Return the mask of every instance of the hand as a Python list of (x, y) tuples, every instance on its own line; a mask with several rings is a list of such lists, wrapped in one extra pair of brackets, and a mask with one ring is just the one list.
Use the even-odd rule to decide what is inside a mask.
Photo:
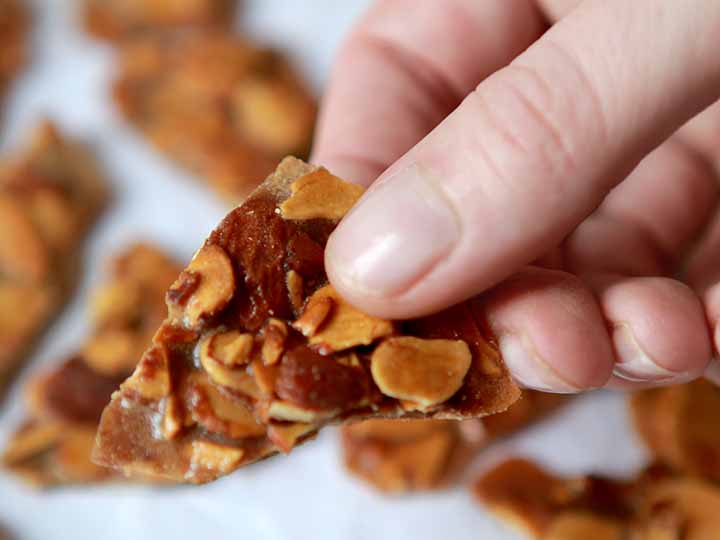
[(541, 1), (541, 6), (529, 0), (416, 2), (412, 0), (389, 0), (377, 3), (354, 30), (339, 54), (324, 102), (313, 159), (346, 178), (372, 187), (331, 236), (325, 257), (329, 279), (348, 300), (370, 313), (393, 319), (425, 315), (486, 290), (489, 318), (508, 366), (521, 385), (550, 391), (575, 392), (607, 385), (629, 387), (682, 382), (702, 375), (720, 342), (720, 240), (719, 185), (711, 160), (720, 157), (720, 106), (710, 107), (720, 96), (720, 2), (660, 0)]

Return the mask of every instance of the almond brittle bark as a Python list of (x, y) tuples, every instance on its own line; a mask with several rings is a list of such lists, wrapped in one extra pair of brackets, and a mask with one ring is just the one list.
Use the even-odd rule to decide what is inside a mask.
[[(99, 463), (131, 472), (141, 469), (182, 481), (205, 482), (279, 451), (287, 452), (328, 423), (374, 417), (464, 419), (502, 412), (521, 395), (504, 365), (494, 339), (485, 324), (481, 299), (475, 299), (433, 316), (407, 321), (388, 321), (366, 315), (345, 302), (328, 283), (322, 260), (328, 235), (363, 190), (321, 169), (287, 157), (273, 174), (242, 204), (225, 217), (167, 293), (168, 315), (133, 374), (115, 395), (102, 417), (95, 457)], [(204, 422), (197, 412), (193, 389), (197, 385), (205, 394), (225, 397), (234, 405), (218, 415), (223, 422)], [(260, 428), (252, 428), (245, 416), (259, 420)], [(157, 429), (168, 422), (168, 411), (172, 411), (171, 429)]]
[(542, 469), (534, 463), (521, 459), (511, 459), (497, 466), (477, 481), (474, 488), (475, 496), (496, 514), (536, 540), (709, 540), (720, 537), (720, 487), (708, 481), (673, 475), (666, 469), (653, 466), (631, 481), (621, 481), (593, 476), (562, 478)]
[(114, 41), (122, 40), (152, 32), (222, 28), (232, 25), (236, 1), (232, 0), (82, 0), (84, 25), (88, 32), (98, 38)]
[(704, 379), (699, 379), (691, 383), (636, 392), (630, 399), (631, 413), (637, 430), (645, 443), (657, 459), (685, 474), (697, 476), (720, 482), (720, 388)]
[(84, 147), (62, 136), (51, 123), (45, 122), (36, 129), (27, 149), (21, 154), (0, 159), (0, 386), (24, 358), (34, 339), (60, 309), (75, 280), (82, 238), (102, 207), (107, 196), (104, 182), (93, 159)]
[(448, 484), (476, 453), (498, 437), (510, 434), (545, 416), (567, 402), (568, 397), (529, 390), (506, 411), (482, 418), (460, 422), (439, 420), (417, 420), (409, 421), (376, 419), (343, 426), (341, 432), (341, 438), (344, 464), (350, 473), (363, 479), (380, 491), (396, 493), (434, 489)]
[(222, 196), (235, 205), (273, 170), (283, 156), (290, 154), (303, 156), (308, 152), (316, 113), (315, 101), (299, 76), (284, 57), (276, 52), (256, 46), (244, 38), (226, 33), (210, 32), (156, 37), (134, 40), (122, 46), (119, 74), (114, 85), (114, 98), (121, 111), (158, 149), (203, 178)]
[(0, 0), (0, 98), (1, 100), (13, 78), (25, 62), (26, 52), (26, 36), (29, 24), (29, 18), (27, 10), (21, 0)]
[(140, 355), (150, 342), (154, 331), (165, 317), (164, 293), (181, 268), (155, 247), (145, 244), (136, 244), (112, 260), (109, 280), (95, 292), (90, 310), (94, 330), (84, 347), (73, 357), (32, 377), (24, 391), (30, 416), (11, 438), (2, 455), (3, 466), (35, 486), (50, 486), (60, 484), (94, 482), (108, 479), (116, 475), (114, 471), (93, 464), (90, 458), (98, 422), (102, 411), (109, 401), (112, 393), (133, 370)]

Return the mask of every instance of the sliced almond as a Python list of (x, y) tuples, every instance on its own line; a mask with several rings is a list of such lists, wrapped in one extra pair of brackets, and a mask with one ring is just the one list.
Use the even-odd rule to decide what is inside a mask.
[(357, 201), (364, 192), (364, 188), (359, 185), (346, 182), (331, 174), (326, 169), (322, 168), (303, 176), (294, 181), (291, 186), (291, 196), (279, 206), (282, 217), (289, 220), (326, 219), (336, 221), (340, 220)]
[(328, 296), (320, 295), (316, 293), (310, 298), (301, 316), (291, 325), (297, 330), (307, 337), (311, 337), (315, 335), (320, 327), (326, 320), (333, 306), (332, 298)]
[(422, 407), (429, 407), (446, 401), (460, 388), (473, 358), (466, 343), (459, 340), (428, 340), (411, 337), (393, 337), (385, 340), (374, 351), (371, 358), (371, 371), (373, 378), (383, 394), (400, 399), (409, 400), (419, 403)]
[(271, 318), (265, 327), (263, 333), (263, 344), (261, 354), (263, 361), (266, 365), (272, 365), (278, 362), (284, 350), (285, 341), (287, 337), (288, 330), (284, 322), (278, 319)]
[(282, 452), (286, 453), (290, 452), (300, 439), (308, 436), (317, 430), (317, 426), (305, 423), (280, 424), (273, 424), (268, 427), (268, 437), (274, 445), (278, 447)]
[(261, 393), (252, 375), (249, 374), (244, 367), (235, 368), (229, 367), (210, 356), (200, 354), (200, 361), (202, 366), (212, 381), (220, 385), (252, 397), (259, 397)]
[(193, 329), (201, 326), (204, 320), (214, 315), (224, 308), (231, 299), (235, 290), (235, 279), (231, 261), (226, 252), (220, 247), (216, 245), (205, 245), (196, 254), (186, 269), (171, 287), (168, 293), (169, 309), (171, 316), (180, 321), (187, 327)]
[(267, 413), (268, 417), (276, 420), (283, 421), (310, 423), (315, 423), (332, 416), (333, 412), (323, 411), (322, 412), (305, 409), (285, 401), (279, 400), (273, 400), (270, 404)]
[(61, 438), (62, 434), (62, 424), (54, 422), (31, 424), (22, 428), (12, 436), (2, 456), (2, 463), (8, 466), (27, 460), (39, 454), (48, 450), (57, 444)]
[[(377, 339), (391, 335), (395, 329), (391, 321), (370, 316), (353, 307), (342, 299), (330, 284), (316, 291), (309, 299), (303, 315), (292, 325), (308, 335), (310, 344), (315, 346), (322, 354), (328, 354), (361, 345), (368, 345)], [(316, 324), (319, 319), (320, 323)]]
[(184, 421), (180, 405), (177, 396), (170, 396), (165, 400), (162, 424), (162, 429), (163, 437), (167, 440), (175, 438), (181, 431), (185, 422)]
[(118, 279), (113, 282), (98, 289), (93, 296), (91, 302), (91, 315), (96, 326), (103, 326), (107, 324), (131, 324), (137, 316), (138, 308), (143, 302), (142, 294), (139, 287), (131, 281), (124, 279)]
[(134, 372), (132, 376), (123, 383), (122, 388), (136, 392), (145, 399), (156, 400), (169, 396), (171, 388), (168, 352), (164, 347), (155, 345), (146, 352)]
[(196, 440), (192, 442), (191, 462), (194, 469), (199, 467), (224, 474), (227, 474), (239, 466), (244, 456), (244, 450), (237, 448), (224, 446), (206, 441)]
[(249, 362), (254, 340), (252, 335), (232, 330), (233, 331), (219, 332), (205, 337), (200, 344), (200, 353), (202, 362), (203, 357), (210, 358), (229, 367), (240, 366)]
[(190, 412), (193, 420), (204, 427), (209, 431), (233, 438), (258, 437), (264, 435), (265, 431), (264, 426), (258, 423), (247, 405), (233, 400), (207, 382), (200, 377), (193, 377), (189, 396)]
[(16, 200), (6, 195), (0, 195), (0, 259), (0, 274), (5, 274), (14, 280), (38, 282), (44, 280), (48, 273), (50, 263), (44, 243), (24, 210)]
[(302, 310), (304, 298), (304, 285), (302, 276), (292, 269), (286, 273), (286, 283), (291, 303), (296, 313), (300, 312)]
[(84, 360), (93, 370), (106, 375), (113, 375), (124, 374), (133, 369), (140, 359), (137, 355), (139, 346), (136, 333), (127, 330), (115, 329), (109, 329), (97, 333), (88, 340), (83, 349)]

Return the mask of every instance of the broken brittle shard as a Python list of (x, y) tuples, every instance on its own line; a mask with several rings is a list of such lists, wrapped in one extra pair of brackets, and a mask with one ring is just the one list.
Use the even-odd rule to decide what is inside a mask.
[(148, 0), (83, 0), (83, 17), (86, 30), (97, 38), (113, 41), (119, 41), (149, 33), (168, 31), (187, 31), (230, 27), (233, 22), (236, 0), (204, 0), (182, 1)]
[(173, 480), (202, 483), (226, 474), (241, 466), (281, 451), (286, 452), (316, 433), (325, 424), (375, 417), (457, 419), (479, 417), (504, 411), (521, 395), (502, 361), (498, 348), (485, 322), (481, 299), (474, 299), (433, 316), (407, 321), (389, 321), (366, 315), (345, 302), (328, 283), (323, 264), (324, 246), (331, 231), (361, 194), (363, 188), (343, 181), (324, 170), (287, 157), (276, 170), (243, 204), (227, 214), (167, 293), (168, 315), (133, 374), (114, 395), (101, 420), (94, 458), (98, 463), (125, 471), (164, 476)]
[(118, 75), (113, 85), (113, 97), (122, 114), (149, 139), (152, 144), (169, 157), (201, 178), (233, 205), (241, 201), (288, 154), (304, 156), (309, 150), (316, 114), (316, 103), (302, 78), (285, 56), (276, 51), (261, 47), (240, 36), (224, 32), (203, 32), (190, 34), (152, 35), (124, 42), (121, 47)]
[(0, 159), (0, 386), (7, 380), (14, 369), (22, 362), (36, 338), (62, 306), (75, 281), (83, 237), (104, 205), (107, 195), (104, 181), (95, 161), (83, 146), (66, 138), (49, 122), (44, 122), (35, 131), (27, 149), (21, 153)]
[(630, 409), (637, 430), (645, 443), (656, 459), (685, 474), (697, 476), (720, 482), (720, 388), (705, 379), (699, 379), (686, 384), (640, 391), (633, 394), (630, 399)]
[(477, 419), (473, 419), (460, 422), (440, 420), (414, 420), (410, 421), (375, 419), (342, 426), (341, 437), (344, 464), (350, 473), (364, 480), (377, 489), (389, 493), (400, 493), (433, 489), (445, 486), (452, 482), (479, 451), (498, 438), (515, 432), (555, 411), (569, 400), (567, 396), (528, 390), (507, 411)]
[(102, 481), (118, 476), (114, 471), (92, 464), (91, 457), (98, 421), (113, 392), (132, 371), (139, 356), (151, 341), (153, 332), (165, 317), (164, 293), (181, 268), (158, 249), (149, 244), (134, 244), (112, 260), (109, 280), (95, 292), (92, 303), (91, 318), (94, 330), (83, 348), (67, 360), (33, 375), (24, 390), (29, 417), (10, 438), (0, 458), (4, 467), (35, 487), (41, 487)]
[(474, 487), (475, 496), (493, 512), (535, 540), (710, 540), (720, 537), (720, 488), (715, 484), (705, 480), (676, 475), (663, 467), (650, 467), (634, 479), (623, 481), (593, 476), (563, 477), (557, 476), (524, 459), (512, 458), (498, 465), (478, 480)]

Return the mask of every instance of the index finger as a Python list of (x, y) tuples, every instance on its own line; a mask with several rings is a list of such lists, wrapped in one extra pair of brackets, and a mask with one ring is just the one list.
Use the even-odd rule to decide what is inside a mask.
[(500, 2), (479, 2), (471, 0), (452, 0), (422, 3), (422, 7), (411, 0), (396, 0), (376, 3), (355, 28), (339, 52), (322, 105), (312, 160), (350, 180), (367, 186), (384, 170), (420, 140), (446, 116), (486, 77), (507, 64), (541, 35), (546, 25), (537, 9), (530, 0), (511, 0)]

